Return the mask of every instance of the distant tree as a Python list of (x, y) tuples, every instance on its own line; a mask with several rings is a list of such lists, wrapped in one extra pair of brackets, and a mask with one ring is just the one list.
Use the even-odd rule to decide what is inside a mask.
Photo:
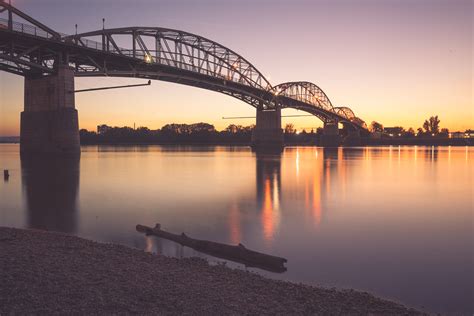
[(430, 122), (431, 132), (437, 134), (439, 133), (440, 128), (439, 123), (440, 125), (440, 121), (437, 115), (435, 116), (430, 118)]
[(182, 133), (181, 124), (180, 124), (170, 123), (172, 124), (168, 124), (164, 125), (161, 129), (161, 132), (165, 134), (180, 134)]
[(286, 123), (284, 130), (286, 134), (294, 134), (296, 133), (296, 129), (295, 129), (293, 124), (292, 123), (288, 123), (287, 125)]
[(110, 130), (112, 128), (105, 124), (101, 124), (103, 125), (98, 125), (97, 128), (97, 133), (100, 134), (104, 134)]
[(148, 138), (151, 134), (151, 130), (147, 127), (138, 127), (134, 132), (134, 133), (137, 137), (140, 140), (144, 140)]
[(138, 127), (135, 131), (138, 133), (147, 134), (151, 131), (150, 130), (148, 127)]
[(239, 128), (240, 127), (234, 124), (229, 124), (231, 125), (228, 125), (225, 129), (226, 132), (234, 134), (238, 132)]
[(87, 129), (81, 129), (79, 132), (80, 139), (81, 143), (85, 144), (96, 143), (98, 140), (98, 136), (96, 132), (85, 130)]
[(437, 114), (436, 116), (432, 116), (427, 120), (423, 123), (423, 127), (426, 132), (426, 133), (435, 134), (435, 135), (439, 133), (439, 127), (440, 119), (439, 121)]
[(79, 131), (80, 137), (90, 137), (98, 135), (95, 132), (86, 130), (87, 129), (80, 129)]
[(383, 132), (383, 126), (382, 124), (375, 121), (373, 121), (370, 126), (370, 131), (373, 132)]
[(404, 136), (407, 137), (411, 137), (415, 136), (415, 132), (413, 128), (410, 127), (409, 129), (404, 132)]
[(201, 123), (190, 124), (188, 130), (189, 128), (190, 133), (201, 133), (205, 132), (210, 133), (215, 132), (215, 127), (212, 125), (207, 123), (199, 122)]
[(304, 128), (301, 132), (301, 134), (305, 135), (306, 134), (307, 134), (306, 130)]
[(246, 129), (244, 130), (250, 132), (254, 130), (256, 126), (255, 124), (250, 124), (252, 125), (247, 126), (243, 129)]
[(405, 129), (404, 128), (400, 126), (395, 126), (397, 127), (392, 128), (393, 133), (397, 136), (401, 136), (405, 131)]
[(419, 136), (419, 137), (424, 135), (424, 132), (422, 128), (418, 128), (417, 131), (417, 136)]
[(446, 128), (442, 128), (439, 134), (439, 136), (446, 137), (450, 136), (449, 135), (449, 130)]
[(252, 131), (255, 127), (255, 125), (244, 126), (240, 125), (231, 124), (225, 128), (224, 131), (225, 132), (232, 134), (247, 134), (252, 132)]

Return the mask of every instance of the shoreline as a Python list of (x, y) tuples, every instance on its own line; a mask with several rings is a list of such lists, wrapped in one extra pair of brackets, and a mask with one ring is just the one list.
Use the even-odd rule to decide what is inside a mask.
[[(385, 138), (383, 139), (365, 139), (359, 144), (341, 144), (335, 147), (374, 147), (397, 146), (428, 146), (441, 147), (445, 146), (462, 147), (470, 147), (474, 146), (474, 138), (449, 138), (451, 139), (441, 138), (428, 139), (418, 138)], [(251, 147), (251, 142), (211, 142), (186, 141), (178, 142), (158, 142), (122, 141), (100, 141), (96, 142), (90, 141), (82, 141), (80, 146), (129, 146), (133, 145), (140, 146), (198, 146), (217, 146), (240, 147)], [(301, 146), (302, 147), (323, 147), (316, 141), (304, 142), (306, 141), (289, 141), (284, 144), (285, 147)], [(20, 144), (19, 141), (0, 140), (0, 144)]]
[(62, 233), (35, 230), (0, 227), (0, 300), (0, 314), (53, 314), (76, 313), (97, 314), (101, 313), (180, 314), (317, 314), (363, 315), (372, 314), (397, 315), (419, 315), (423, 313), (394, 302), (376, 297), (369, 293), (352, 290), (329, 289), (266, 278), (258, 274), (242, 270), (229, 268), (224, 265), (210, 265), (206, 260), (198, 258), (184, 258), (180, 259), (147, 253), (141, 250), (114, 244), (105, 244)]

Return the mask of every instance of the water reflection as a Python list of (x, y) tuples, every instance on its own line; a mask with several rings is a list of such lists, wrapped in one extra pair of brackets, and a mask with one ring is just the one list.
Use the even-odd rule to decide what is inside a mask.
[(261, 215), (262, 231), (264, 239), (267, 243), (272, 241), (279, 227), (280, 221), (281, 175), (281, 154), (273, 155), (257, 154), (256, 161), (256, 173), (257, 209), (261, 210)]
[(31, 228), (49, 230), (70, 233), (75, 233), (77, 229), (77, 199), (79, 184), (79, 157), (39, 157), (21, 157), (22, 181), (23, 196), (26, 202), (27, 226)]
[(161, 147), (138, 148), (105, 146), (83, 148), (79, 175), (79, 161), (21, 160), (22, 178), (18, 177), (20, 166), (17, 146), (11, 150), (0, 147), (0, 166), (11, 170), (9, 183), (0, 182), (0, 225), (7, 226), (43, 228), (68, 232), (84, 237), (106, 242), (120, 243), (171, 256), (200, 256), (200, 254), (170, 241), (144, 236), (136, 232), (135, 223), (152, 225), (160, 221), (168, 231), (179, 233), (183, 231), (193, 237), (233, 244), (242, 243), (249, 248), (288, 258), (288, 272), (274, 277), (313, 284), (360, 289), (416, 307), (423, 305), (430, 311), (456, 315), (472, 315), (473, 246), (472, 231), (472, 181), (474, 173), (474, 150), (470, 147), (440, 147), (408, 146), (345, 148), (286, 148), (282, 155), (256, 155), (246, 148)]

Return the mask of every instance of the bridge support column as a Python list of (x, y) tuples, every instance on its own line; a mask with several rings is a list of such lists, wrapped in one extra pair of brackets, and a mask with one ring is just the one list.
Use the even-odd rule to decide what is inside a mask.
[(252, 149), (258, 151), (266, 151), (281, 152), (284, 146), (283, 137), (283, 132), (281, 126), (281, 110), (282, 109), (278, 108), (274, 110), (265, 110), (257, 109), (256, 118), (256, 126), (252, 134)]
[(321, 139), (321, 145), (325, 147), (336, 147), (340, 145), (340, 139), (338, 127), (338, 123), (337, 121), (335, 122), (326, 122), (324, 123), (323, 132)]
[(361, 143), (361, 139), (360, 130), (349, 129), (348, 132), (348, 133), (344, 140), (344, 145), (351, 146), (359, 146)]
[(59, 66), (56, 74), (45, 77), (37, 78), (25, 78), (24, 91), (24, 110), (21, 114), (20, 147), (21, 154), (40, 153), (69, 153), (76, 154), (80, 153), (80, 147), (78, 123), (78, 113), (75, 108), (74, 95), (74, 73), (72, 69), (66, 66)]

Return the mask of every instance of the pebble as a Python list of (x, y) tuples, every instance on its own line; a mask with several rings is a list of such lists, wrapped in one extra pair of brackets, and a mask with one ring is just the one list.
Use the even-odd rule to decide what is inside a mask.
[(397, 303), (377, 298), (369, 294), (356, 291), (328, 289), (270, 279), (245, 271), (232, 269), (222, 265), (211, 265), (202, 258), (188, 258), (178, 259), (157, 255), (119, 245), (99, 243), (60, 233), (17, 229), (0, 227), (0, 315), (21, 314), (157, 314), (268, 315), (423, 315), (418, 311), (407, 308)]

